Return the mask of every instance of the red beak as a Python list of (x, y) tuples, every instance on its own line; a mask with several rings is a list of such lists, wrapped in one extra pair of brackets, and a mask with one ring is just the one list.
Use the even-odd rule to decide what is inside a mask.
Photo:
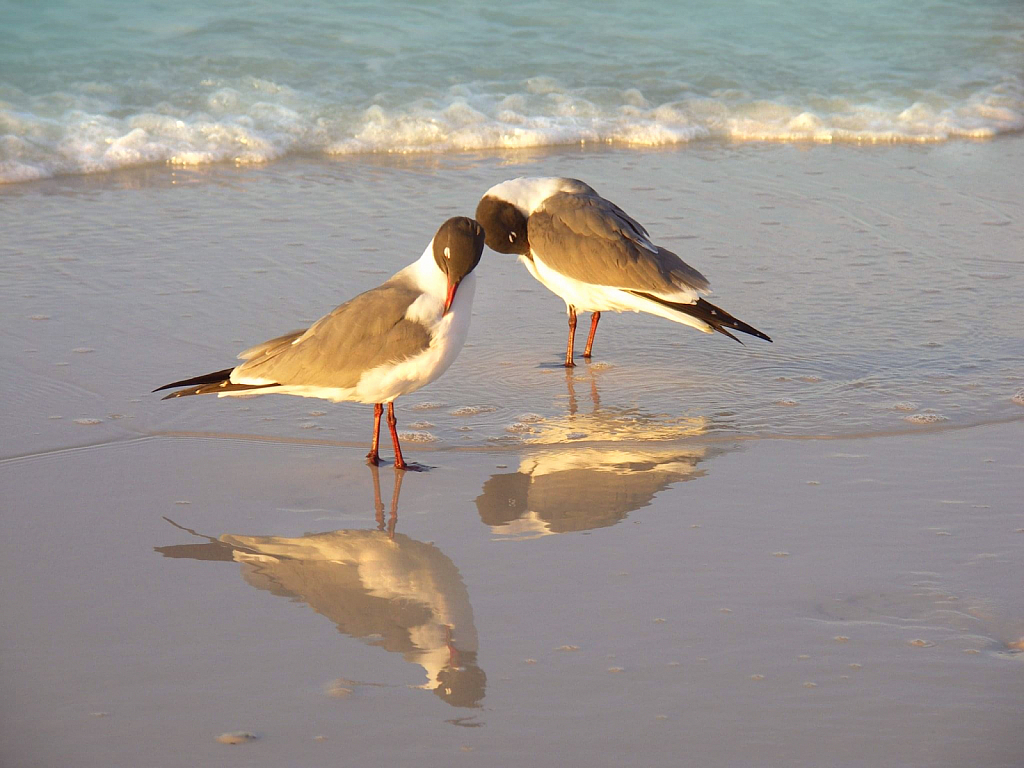
[(446, 315), (450, 309), (456, 293), (459, 283), (457, 282), (448, 284), (448, 292), (444, 307), (443, 315)]

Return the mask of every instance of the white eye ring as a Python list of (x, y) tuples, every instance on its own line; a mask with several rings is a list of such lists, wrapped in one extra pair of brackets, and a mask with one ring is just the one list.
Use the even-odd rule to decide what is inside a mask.
[(514, 242), (517, 236), (515, 232), (510, 232), (509, 237), (510, 242)]
[(443, 252), (445, 257), (448, 259), (452, 258), (451, 257), (450, 247), (445, 247)]

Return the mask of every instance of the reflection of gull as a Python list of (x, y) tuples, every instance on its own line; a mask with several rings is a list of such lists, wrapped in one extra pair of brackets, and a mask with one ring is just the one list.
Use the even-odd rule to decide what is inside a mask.
[[(707, 419), (667, 419), (646, 414), (635, 409), (602, 408), (594, 371), (590, 373), (590, 395), (593, 411), (581, 415), (572, 373), (566, 371), (565, 384), (568, 389), (569, 409), (564, 417), (553, 419), (533, 418), (521, 426), (530, 443), (561, 445), (527, 454), (519, 464), (519, 471), (492, 475), (475, 501), (482, 520), (498, 534), (527, 538), (614, 525), (632, 511), (647, 506), (657, 493), (672, 484), (703, 475), (696, 465), (721, 451), (698, 445), (650, 448), (650, 441), (677, 439), (704, 433)], [(593, 442), (616, 443), (597, 447)]]
[(341, 632), (401, 654), (406, 660), (424, 666), (429, 681), (424, 684), (457, 705), (475, 705), (483, 694), (483, 675), (475, 664), (477, 641), (468, 594), (454, 564), (434, 546), (395, 533), (393, 540), (382, 532), (350, 530), (318, 534), (292, 539), (277, 537), (223, 536), (220, 540), (237, 547), (234, 558), (244, 564), (243, 575), (248, 583), (276, 594), (300, 600), (335, 623)]
[(341, 632), (396, 653), (424, 668), (428, 680), (421, 688), (430, 689), (454, 706), (476, 707), (484, 696), (486, 676), (476, 663), (478, 644), (468, 593), (455, 564), (432, 544), (417, 541), (393, 531), (400, 477), (397, 481), (390, 530), (384, 530), (376, 471), (373, 467), (381, 530), (344, 530), (294, 537), (224, 535), (208, 544), (157, 548), (164, 556), (203, 559), (232, 559), (242, 564), (244, 578), (250, 585), (306, 604), (335, 623)]
[[(521, 460), (518, 472), (493, 475), (485, 484), (476, 502), (482, 521), (497, 533), (522, 537), (592, 529), (614, 525), (635, 510), (648, 505), (655, 495), (669, 485), (705, 474), (696, 465), (718, 452), (699, 445), (650, 448), (651, 441), (677, 439), (703, 434), (707, 420), (657, 417), (636, 410), (601, 406), (595, 377), (591, 370), (590, 397), (594, 408), (590, 414), (579, 414), (573, 374), (568, 371), (566, 377), (569, 399), (569, 414), (556, 419), (533, 418), (521, 427), (530, 443), (561, 445), (529, 453)], [(603, 447), (593, 446), (593, 442), (615, 444)]]
[(570, 447), (531, 454), (522, 460), (518, 472), (493, 475), (484, 485), (482, 493), (475, 501), (482, 520), (497, 533), (524, 536), (585, 530), (614, 525), (633, 511), (649, 504), (656, 494), (673, 483), (699, 477), (705, 473), (697, 465), (712, 454), (707, 448), (695, 446), (687, 449), (665, 450), (631, 450), (620, 447), (606, 449)]

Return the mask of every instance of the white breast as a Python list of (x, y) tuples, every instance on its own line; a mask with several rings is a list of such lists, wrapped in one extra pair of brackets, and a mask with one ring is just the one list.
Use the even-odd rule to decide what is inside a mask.
[[(399, 396), (413, 392), (437, 379), (449, 368), (460, 352), (468, 335), (476, 278), (471, 272), (461, 282), (448, 314), (435, 321), (431, 328), (431, 342), (427, 350), (398, 364), (385, 364), (364, 373), (356, 387), (354, 399), (366, 403), (389, 402)], [(422, 306), (415, 311), (423, 311)]]
[[(543, 260), (534, 255), (534, 261), (524, 260), (534, 277), (554, 293), (563, 299), (567, 306), (573, 306), (578, 312), (641, 312), (659, 316), (672, 321), (689, 326), (706, 333), (714, 332), (709, 326), (696, 318), (619, 288), (588, 283), (567, 277), (544, 264)], [(664, 298), (682, 303), (692, 303), (693, 297), (685, 292)]]
[(533, 276), (550, 290), (579, 311), (591, 312), (604, 311), (647, 311), (647, 307), (640, 305), (651, 303), (640, 299), (618, 288), (587, 283), (567, 277), (544, 264), (543, 260), (535, 255), (533, 261), (525, 260)]

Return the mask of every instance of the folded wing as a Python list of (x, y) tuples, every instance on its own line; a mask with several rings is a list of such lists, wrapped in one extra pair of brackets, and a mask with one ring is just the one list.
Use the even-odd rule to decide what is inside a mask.
[(378, 366), (415, 356), (430, 347), (431, 335), (428, 327), (405, 316), (409, 306), (422, 294), (411, 286), (396, 279), (360, 295), (340, 306), (303, 332), (293, 332), (264, 343), (241, 353), (246, 362), (236, 368), (231, 377), (232, 382), (259, 384), (274, 383), (283, 385), (296, 384), (317, 387), (355, 387), (364, 373)]
[(570, 278), (588, 283), (656, 294), (675, 299), (695, 301), (698, 294), (708, 293), (709, 283), (704, 276), (673, 253), (652, 243), (643, 227), (611, 202), (597, 195), (559, 193), (551, 196), (528, 220), (528, 235), (532, 251), (545, 265)]

